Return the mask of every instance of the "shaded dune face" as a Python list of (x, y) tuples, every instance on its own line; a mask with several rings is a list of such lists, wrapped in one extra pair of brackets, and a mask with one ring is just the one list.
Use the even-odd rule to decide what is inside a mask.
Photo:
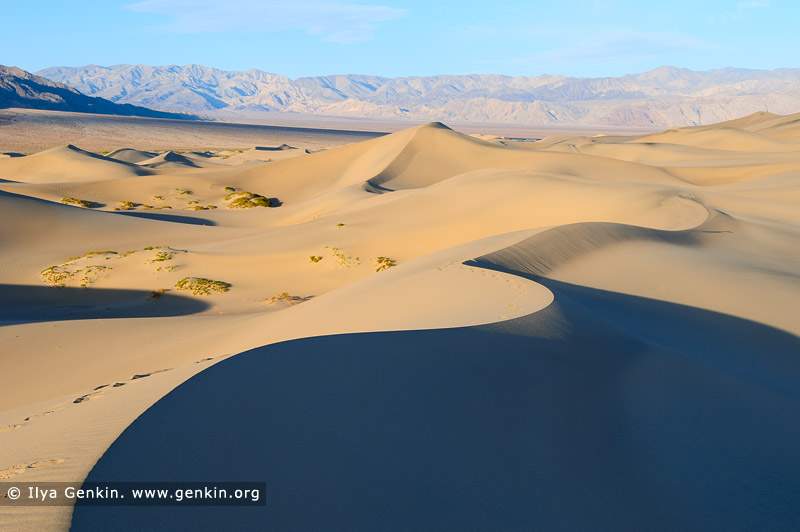
[(486, 530), (578, 529), (583, 530), (707, 530), (790, 529), (796, 518), (797, 494), (792, 481), (800, 472), (796, 449), (800, 439), (800, 424), (797, 420), (800, 339), (775, 329), (718, 313), (544, 280), (557, 302), (543, 311), (496, 325), (438, 330), (332, 336), (298, 340), (256, 349), (221, 363), (180, 386), (132, 424), (96, 465), (87, 481), (266, 480), (268, 498), (265, 508), (75, 508), (72, 530), (91, 530), (102, 524), (144, 530), (152, 526), (215, 527), (234, 520), (240, 527), (267, 530)]
[(202, 301), (171, 294), (158, 294), (155, 298), (153, 293), (144, 291), (99, 289), (91, 290), (64, 287), (55, 290), (50, 287), (0, 284), (0, 326), (29, 322), (36, 323), (51, 321), (98, 319), (116, 319), (138, 317), (163, 317), (189, 314), (208, 309), (209, 305)]
[[(118, 150), (105, 156), (67, 147), (29, 156), (0, 159), (0, 330), (1, 470), (37, 480), (267, 481), (267, 508), (77, 508), (75, 528), (225, 528), (223, 521), (266, 530), (790, 530), (795, 519), (800, 381), (797, 305), (800, 296), (799, 121), (765, 113), (715, 127), (674, 129), (650, 136), (570, 137), (523, 143), (493, 136), (469, 137), (435, 122), (325, 151), (290, 139), (232, 149)], [(0, 526), (68, 529), (70, 507), (43, 515), (0, 509)], [(47, 459), (49, 467), (27, 467)]]

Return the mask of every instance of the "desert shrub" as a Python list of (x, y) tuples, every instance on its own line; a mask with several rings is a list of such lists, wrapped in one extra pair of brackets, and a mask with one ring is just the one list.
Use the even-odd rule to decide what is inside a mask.
[(175, 287), (179, 290), (185, 290), (190, 291), (195, 295), (209, 295), (213, 292), (227, 292), (231, 286), (231, 284), (225, 282), (196, 277), (185, 277), (176, 283)]
[(270, 298), (266, 299), (266, 304), (272, 304), (278, 301), (282, 301), (286, 302), (291, 305), (298, 304), (310, 300), (313, 296), (302, 297), (300, 296), (293, 296), (286, 292), (277, 295)]
[(320, 256), (311, 255), (309, 258), (311, 263), (316, 263), (320, 262), (323, 258), (324, 257)]
[(239, 209), (259, 207), (272, 207), (272, 202), (264, 196), (250, 192), (244, 191), (240, 191), (238, 192), (232, 192), (225, 196), (225, 200), (231, 202), (227, 205), (229, 209)]
[(114, 209), (117, 210), (131, 210), (135, 209), (136, 205), (136, 204), (130, 201), (119, 201), (119, 206)]
[(151, 293), (148, 299), (153, 300), (159, 299), (163, 293), (165, 293), (169, 291), (169, 289), (163, 288), (157, 290), (151, 291)]
[(194, 192), (190, 191), (192, 190), (186, 189), (175, 188), (175, 192), (176, 192), (180, 195), (190, 195)]
[(96, 208), (96, 204), (90, 201), (69, 197), (65, 197), (60, 200), (61, 204), (73, 205), (82, 207), (87, 208)]
[(168, 260), (172, 260), (173, 254), (169, 252), (165, 252), (161, 251), (163, 252), (157, 252), (156, 257), (149, 261), (150, 263), (159, 262), (163, 262)]
[(39, 272), (42, 280), (55, 286), (65, 286), (66, 281), (72, 277), (72, 273), (58, 266), (51, 266)]
[(360, 261), (359, 257), (354, 257), (345, 255), (339, 248), (334, 247), (330, 249), (333, 256), (337, 261), (340, 266), (348, 267), (356, 266), (360, 265)]
[(379, 256), (376, 260), (376, 273), (386, 269), (396, 266), (396, 261), (392, 259), (387, 257)]
[(160, 201), (164, 201), (166, 199), (162, 196), (160, 195), (156, 195), (152, 197), (154, 198), (152, 199)]

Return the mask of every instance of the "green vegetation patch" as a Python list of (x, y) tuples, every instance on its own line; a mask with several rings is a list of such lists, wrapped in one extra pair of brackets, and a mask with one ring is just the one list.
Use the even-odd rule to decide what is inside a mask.
[(396, 260), (386, 257), (380, 256), (376, 258), (376, 273), (387, 269), (396, 266)]
[(347, 255), (337, 247), (332, 247), (334, 248), (330, 248), (332, 255), (340, 266), (348, 267), (358, 266), (360, 265), (360, 261), (359, 257), (353, 257)]
[(95, 208), (98, 206), (93, 202), (89, 201), (70, 197), (65, 197), (60, 200), (61, 204), (73, 205), (86, 208)]
[(241, 209), (259, 207), (269, 207), (273, 206), (271, 200), (261, 195), (245, 191), (241, 191), (237, 192), (232, 192), (225, 196), (225, 200), (231, 202), (227, 205), (229, 209)]
[(51, 266), (39, 272), (41, 279), (46, 283), (61, 287), (66, 286), (66, 281), (72, 278), (72, 272), (71, 272), (63, 267), (57, 266)]
[(131, 210), (135, 209), (137, 205), (133, 202), (129, 201), (120, 201), (118, 206), (114, 210), (120, 211), (127, 210)]
[(171, 260), (173, 256), (173, 254), (169, 252), (157, 252), (156, 256), (154, 259), (150, 260), (150, 263), (168, 261), (166, 260)]
[(40, 276), (43, 282), (59, 287), (66, 287), (68, 281), (74, 281), (82, 288), (89, 286), (99, 277), (101, 273), (112, 268), (101, 265), (88, 265), (84, 268), (72, 269), (68, 268), (71, 264), (64, 263), (61, 265), (48, 267), (40, 272)]
[(227, 292), (232, 285), (225, 282), (196, 277), (185, 277), (176, 283), (175, 287), (179, 290), (185, 290), (190, 291), (195, 295), (209, 295), (213, 292)]
[[(188, 253), (188, 250), (175, 249), (167, 246), (149, 246), (143, 249), (146, 250), (157, 250), (162, 249), (166, 251), (157, 251), (155, 255), (152, 259), (147, 262), (151, 263), (162, 262), (172, 260), (175, 254), (180, 253)], [(178, 267), (174, 266), (167, 269), (170, 271)]]
[(187, 189), (174, 188), (175, 192), (180, 195), (190, 195), (194, 193), (191, 190)]
[[(87, 252), (83, 255), (70, 257), (61, 263), (44, 269), (39, 273), (43, 282), (55, 286), (75, 286), (86, 287), (90, 286), (99, 279), (107, 275), (107, 271), (115, 269), (110, 266), (98, 264), (97, 260), (119, 260), (138, 252), (137, 250), (129, 250), (121, 253), (113, 250), (99, 250)], [(143, 251), (156, 251), (146, 263), (161, 263), (172, 260), (177, 253), (189, 253), (184, 249), (177, 249), (166, 246), (146, 246)], [(155, 271), (165, 270), (171, 272), (181, 267), (180, 263), (168, 266), (159, 266)]]

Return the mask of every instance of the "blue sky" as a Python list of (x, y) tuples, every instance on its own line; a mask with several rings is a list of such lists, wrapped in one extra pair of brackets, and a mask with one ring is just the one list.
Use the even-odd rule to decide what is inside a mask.
[(124, 63), (158, 65), (195, 63), (227, 70), (259, 69), (292, 77), (351, 73), (393, 76), (481, 73), (534, 76), (544, 73), (578, 76), (615, 76), (670, 65), (700, 70), (730, 66), (768, 69), (798, 66), (800, 3), (795, 0), (696, 1), (649, 2), (621, 0), (519, 2), (457, 0), (440, 2), (379, 0), (286, 1), (204, 0), (101, 0), (79, 1), (45, 0), (34, 3), (14, 2), (3, 7), (4, 24), (0, 37), (0, 63), (34, 71), (50, 66), (110, 65)]

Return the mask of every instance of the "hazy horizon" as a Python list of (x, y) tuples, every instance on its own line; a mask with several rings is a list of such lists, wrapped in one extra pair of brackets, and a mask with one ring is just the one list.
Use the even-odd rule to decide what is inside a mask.
[[(618, 75), (572, 76), (547, 72), (533, 73), (526, 75), (513, 75), (500, 72), (467, 72), (451, 74), (446, 73), (422, 75), (414, 74), (399, 76), (384, 76), (367, 72), (339, 72), (312, 74), (294, 77), (286, 75), (281, 72), (252, 67), (239, 69), (225, 69), (211, 64), (193, 63), (180, 64), (176, 63), (162, 64), (125, 63), (108, 64), (87, 63), (85, 64), (55, 64), (36, 70), (27, 70), (31, 73), (41, 72), (51, 68), (77, 68), (90, 67), (111, 68), (119, 66), (137, 66), (153, 68), (185, 67), (196, 66), (226, 72), (245, 72), (253, 70), (283, 76), (293, 81), (308, 78), (318, 78), (336, 76), (353, 76), (378, 77), (387, 79), (404, 78), (421, 78), (451, 76), (481, 76), (524, 77), (533, 78), (544, 76), (569, 77), (591, 79), (614, 78), (638, 75), (664, 68), (672, 68), (700, 73), (729, 70), (742, 71), (758, 71), (771, 72), (777, 70), (793, 70), (800, 69), (800, 66), (781, 66), (773, 68), (750, 68), (731, 65), (721, 67), (698, 70), (682, 66), (665, 64), (656, 66), (647, 70), (626, 72)], [(26, 69), (17, 65), (4, 65)]]

